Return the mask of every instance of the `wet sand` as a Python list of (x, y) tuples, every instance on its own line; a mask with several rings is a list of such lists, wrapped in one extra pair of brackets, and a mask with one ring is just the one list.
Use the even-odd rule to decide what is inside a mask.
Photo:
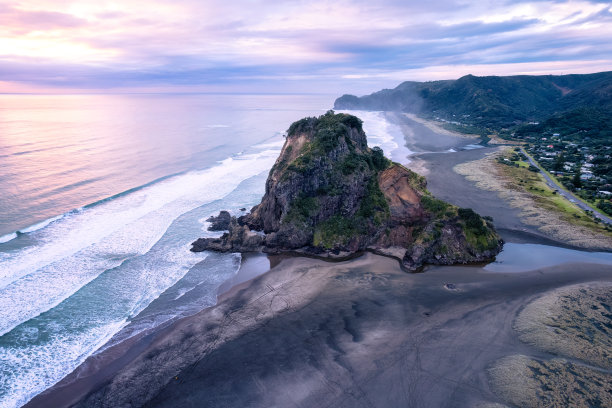
[(499, 197), (498, 192), (479, 188), (476, 184), (453, 170), (458, 165), (463, 163), (482, 159), (485, 155), (496, 151), (497, 147), (460, 151), (452, 154), (444, 153), (434, 153), (419, 155), (416, 160), (421, 160), (420, 165), (426, 167), (427, 188), (437, 197), (460, 207), (471, 208), (483, 216), (489, 216), (493, 218), (495, 227), (506, 242), (525, 243), (537, 243), (561, 246), (571, 248), (576, 248), (540, 231), (536, 225), (526, 224), (521, 218), (521, 209), (513, 206), (510, 202)]
[[(420, 119), (418, 123), (409, 118), (395, 115), (411, 130), (405, 134), (407, 144), (411, 147), (414, 132), (418, 133), (418, 138), (426, 139), (430, 151), (412, 156), (408, 167), (426, 176), (428, 189), (437, 197), (461, 207), (471, 208), (480, 214), (492, 217), (497, 230), (506, 242), (525, 243), (539, 243), (570, 248), (605, 251), (612, 249), (612, 241), (609, 237), (569, 223), (563, 220), (561, 215), (539, 207), (526, 193), (521, 193), (507, 187), (507, 181), (497, 174), (493, 157), (507, 146), (500, 145), (468, 150), (460, 150), (475, 140), (463, 138), (451, 132), (437, 133), (435, 124)], [(449, 153), (450, 147), (458, 151)]]
[(459, 148), (463, 146), (479, 142), (479, 137), (471, 135), (464, 135), (446, 130), (430, 122), (425, 121), (413, 115), (407, 115), (402, 113), (388, 112), (385, 118), (400, 127), (404, 135), (406, 145), (411, 151), (420, 153), (427, 152), (438, 152), (447, 151), (452, 148)]
[[(68, 406), (91, 407), (155, 406), (172, 407), (300, 406), (325, 407), (475, 406), (486, 403), (504, 402), (490, 388), (487, 369), (502, 358), (519, 354), (541, 359), (551, 357), (548, 353), (521, 341), (513, 328), (514, 319), (523, 306), (549, 290), (577, 283), (612, 280), (610, 267), (590, 264), (571, 264), (520, 274), (485, 273), (480, 267), (430, 267), (422, 274), (406, 274), (393, 259), (367, 254), (355, 260), (333, 264), (311, 259), (293, 258), (284, 260), (269, 272), (226, 293), (219, 304), (119, 350), (109, 350), (98, 357), (98, 365), (90, 377), (79, 375), (35, 399), (29, 406)], [(114, 373), (101, 379), (105, 371)]]
[[(217, 305), (162, 329), (143, 334), (92, 357), (59, 384), (32, 400), (27, 407), (140, 407), (237, 407), (299, 406), (304, 407), (439, 407), (505, 406), (518, 401), (516, 388), (524, 383), (512, 377), (512, 364), (551, 364), (555, 352), (523, 341), (514, 326), (518, 314), (528, 305), (564, 286), (588, 283), (594, 287), (612, 280), (611, 266), (582, 263), (569, 263), (522, 273), (487, 273), (479, 266), (427, 267), (423, 274), (403, 273), (396, 260), (368, 254), (357, 259), (335, 263), (292, 257), (274, 259), (271, 271), (245, 282), (266, 270), (269, 260), (259, 257), (247, 258), (237, 280), (224, 284)], [(452, 170), (457, 164), (482, 158), (492, 148), (446, 153), (439, 152), (475, 141), (446, 134), (437, 137), (430, 134), (428, 141), (409, 145), (410, 150), (423, 152), (410, 163), (427, 169), (428, 188), (438, 197), (493, 217), (505, 241), (522, 243), (563, 244), (547, 238), (534, 227), (522, 223), (517, 211), (492, 192), (480, 188)], [(495, 369), (509, 377), (500, 384), (491, 374)], [(546, 387), (560, 387), (554, 382)]]

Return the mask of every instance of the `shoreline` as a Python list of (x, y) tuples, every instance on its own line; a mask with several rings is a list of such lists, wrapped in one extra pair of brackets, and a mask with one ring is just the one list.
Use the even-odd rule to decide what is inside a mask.
[[(219, 406), (238, 406), (255, 395), (269, 403), (280, 387), (297, 387), (293, 381), (303, 369), (310, 374), (323, 371), (351, 390), (357, 380), (368, 398), (376, 398), (375, 387), (370, 392), (363, 381), (377, 379), (379, 388), (389, 380), (387, 371), (396, 372), (393, 356), (415, 341), (410, 332), (424, 337), (416, 343), (426, 344), (419, 359), (428, 365), (435, 361), (443, 365), (434, 372), (442, 372), (470, 357), (468, 343), (474, 341), (471, 334), (457, 338), (464, 346), (455, 345), (447, 351), (441, 351), (447, 341), (439, 338), (438, 324), (452, 321), (451, 328), (460, 322), (459, 315), (470, 316), (472, 310), (488, 310), (485, 316), (465, 318), (474, 331), (490, 331), (491, 324), (499, 328), (492, 344), (504, 345), (482, 353), (468, 375), (478, 386), (463, 387), (453, 395), (461, 406), (473, 404), (473, 387), (482, 402), (501, 402), (476, 373), (499, 359), (517, 352), (539, 358), (547, 356), (514, 339), (511, 324), (513, 317), (523, 306), (541, 293), (569, 284), (597, 281), (612, 281), (608, 267), (589, 264), (569, 264), (516, 274), (488, 272), (477, 266), (428, 266), (426, 273), (410, 274), (401, 271), (397, 262), (389, 258), (367, 253), (353, 260), (333, 263), (307, 258), (287, 257), (265, 273), (235, 286), (220, 295), (216, 305), (125, 344), (119, 344), (97, 356), (95, 363), (86, 364), (91, 372), (72, 373), (73, 381), (62, 384), (65, 380), (33, 399), (26, 407), (51, 406), (109, 406), (109, 401), (119, 404), (128, 397), (153, 406), (188, 406), (200, 397), (213, 404), (220, 397), (233, 401)], [(333, 343), (314, 341), (311, 358), (323, 359), (313, 366), (299, 356), (291, 357), (298, 349), (293, 348), (312, 335), (298, 329), (300, 325), (315, 326), (326, 320), (325, 315), (333, 321), (323, 332), (333, 336)], [(342, 366), (356, 377), (348, 382), (332, 373), (339, 368), (329, 357), (339, 351), (346, 361)], [(251, 364), (255, 364), (255, 371), (278, 370), (283, 373), (273, 379), (258, 375), (260, 383), (253, 383)], [(228, 375), (237, 383), (250, 384), (245, 390), (225, 390), (219, 382)], [(422, 401), (439, 402), (450, 396), (445, 390), (440, 396), (420, 394)], [(443, 363), (439, 359), (460, 348), (462, 353)], [(308, 394), (326, 398), (326, 387)], [(420, 391), (433, 385), (416, 381)], [(380, 358), (384, 370), (370, 364)], [(396, 318), (405, 319), (405, 329), (397, 325)], [(201, 382), (208, 384), (213, 388), (193, 388)], [(285, 369), (278, 366), (279, 358), (289, 364)], [(408, 377), (412, 380), (425, 373), (420, 371)], [(140, 390), (147, 383), (156, 390)], [(388, 351), (382, 351), (380, 341), (387, 345)], [(343, 403), (331, 394), (341, 406), (354, 406)], [(466, 373), (458, 372), (454, 377), (463, 378)], [(289, 395), (280, 399), (287, 404)], [(218, 381), (205, 373), (214, 373)], [(442, 382), (436, 388), (447, 389)], [(507, 317), (500, 320), (496, 312)], [(151, 372), (153, 365), (160, 371)], [(393, 339), (385, 338), (395, 332)], [(252, 353), (259, 349), (261, 356)], [(195, 394), (192, 399), (187, 390)]]
[(422, 118), (417, 115), (413, 113), (404, 113), (404, 116), (415, 122), (416, 122), (425, 126), (435, 133), (462, 138), (475, 139), (480, 138), (480, 135), (472, 134), (466, 134), (454, 131), (449, 130), (441, 126), (441, 123), (436, 121)]
[(476, 160), (463, 162), (453, 167), (453, 171), (463, 176), (468, 180), (476, 185), (479, 189), (489, 191), (517, 211), (517, 215), (521, 222), (526, 225), (528, 230), (536, 230), (540, 234), (554, 241), (582, 249), (601, 251), (612, 251), (612, 238), (590, 227), (579, 225), (568, 220), (568, 214), (562, 213), (553, 208), (546, 208), (545, 203), (538, 202), (535, 196), (529, 192), (517, 182), (515, 178), (504, 172), (505, 168), (495, 162), (495, 157), (503, 153), (506, 147), (501, 147), (487, 153), (483, 157)]
[(77, 402), (89, 392), (109, 381), (119, 370), (141, 354), (149, 344), (154, 343), (156, 339), (173, 331), (185, 321), (208, 309), (214, 308), (224, 301), (230, 298), (238, 291), (248, 287), (250, 283), (258, 277), (268, 272), (288, 256), (278, 255), (269, 256), (262, 253), (253, 254), (243, 254), (240, 267), (237, 273), (221, 284), (217, 291), (217, 300), (216, 304), (203, 309), (193, 315), (174, 318), (156, 327), (141, 332), (106, 348), (102, 347), (100, 352), (96, 351), (74, 370), (58, 382), (34, 397), (22, 407), (29, 408), (39, 407), (46, 408), (50, 406), (57, 407), (68, 407)]
[[(492, 391), (483, 373), (496, 361), (515, 352), (542, 359), (550, 356), (520, 342), (511, 327), (515, 316), (526, 304), (549, 290), (573, 283), (612, 281), (608, 266), (585, 263), (571, 263), (514, 274), (485, 271), (482, 265), (426, 266), (424, 273), (412, 274), (402, 271), (396, 259), (367, 253), (353, 259), (334, 262), (291, 255), (243, 254), (239, 271), (218, 288), (216, 305), (139, 334), (91, 356), (68, 376), (31, 400), (24, 407), (73, 406), (104, 407), (124, 404), (177, 407), (207, 404), (218, 406), (278, 406), (296, 405), (319, 406), (333, 402), (335, 406), (387, 405), (428, 404), (434, 406), (457, 401), (460, 407), (504, 402)], [(522, 223), (515, 208), (491, 199), (491, 192), (483, 190), (453, 171), (455, 161), (464, 163), (486, 154), (491, 148), (455, 152), (451, 154), (425, 151), (410, 156), (411, 163), (427, 169), (428, 187), (436, 196), (457, 205), (471, 207), (486, 216), (495, 211), (496, 228), (507, 242), (544, 244), (570, 249), (586, 250), (553, 239)], [(445, 135), (430, 145), (442, 150), (450, 143), (469, 144), (465, 137)], [(449, 329), (459, 340), (450, 343), (439, 335)], [(478, 332), (482, 338), (471, 338)]]

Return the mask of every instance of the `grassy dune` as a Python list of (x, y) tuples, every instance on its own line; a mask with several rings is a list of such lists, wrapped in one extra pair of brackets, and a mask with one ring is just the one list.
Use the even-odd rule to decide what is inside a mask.
[(539, 174), (529, 171), (524, 164), (517, 167), (502, 164), (497, 161), (498, 157), (512, 154), (512, 149), (507, 148), (501, 148), (482, 159), (456, 165), (453, 170), (475, 183), (480, 188), (491, 191), (496, 191), (501, 199), (508, 201), (512, 207), (520, 209), (520, 218), (525, 224), (537, 227), (539, 231), (556, 240), (582, 248), (612, 250), (612, 232), (604, 226), (595, 222), (581, 210), (550, 189)]

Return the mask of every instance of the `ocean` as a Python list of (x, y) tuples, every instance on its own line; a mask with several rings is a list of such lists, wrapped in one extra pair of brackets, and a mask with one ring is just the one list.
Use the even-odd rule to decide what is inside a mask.
[[(219, 286), (237, 273), (241, 260), (240, 254), (190, 253), (190, 243), (200, 236), (214, 236), (206, 230), (208, 217), (225, 208), (236, 214), (257, 204), (263, 194), (266, 177), (282, 146), (284, 132), (292, 122), (306, 116), (319, 116), (332, 106), (335, 95), (166, 95), (135, 94), (131, 95), (0, 95), (0, 300), (0, 407), (19, 407), (64, 377), (100, 348), (200, 310), (215, 304)], [(381, 146), (396, 162), (406, 158), (392, 156), (401, 150), (401, 130), (378, 112), (356, 112), (361, 117), (371, 146)]]

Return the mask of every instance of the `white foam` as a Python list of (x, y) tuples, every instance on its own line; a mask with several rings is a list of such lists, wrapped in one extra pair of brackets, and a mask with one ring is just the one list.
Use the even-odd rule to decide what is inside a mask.
[(279, 140), (277, 140), (269, 142), (261, 143), (253, 146), (254, 148), (267, 149), (272, 148), (276, 148), (281, 149), (285, 142), (284, 138)]
[[(0, 290), (0, 322), (3, 334), (10, 330), (5, 339), (13, 339), (11, 344), (0, 348), (0, 360), (3, 364), (0, 386), (4, 394), (0, 398), (0, 406), (17, 407), (64, 377), (126, 325), (130, 317), (136, 316), (205, 257), (207, 253), (193, 253), (188, 250), (193, 237), (171, 236), (160, 241), (172, 221), (185, 212), (225, 196), (244, 180), (268, 170), (278, 155), (279, 150), (267, 150), (254, 154), (248, 154), (224, 161), (216, 167), (171, 178), (63, 218), (34, 233), (41, 243), (35, 248), (42, 257), (36, 262), (31, 261), (19, 276)], [(36, 251), (25, 250), (14, 256), (8, 256), (0, 262), (5, 278), (11, 266), (19, 266), (20, 261), (28, 261), (27, 256), (36, 256)], [(70, 241), (80, 236), (69, 232), (78, 228), (87, 244), (71, 245)], [(211, 276), (206, 279), (222, 281), (228, 277)], [(28, 341), (19, 341), (22, 336), (35, 338)], [(214, 302), (215, 294), (211, 293), (206, 299)], [(194, 289), (188, 287), (178, 298)], [(104, 228), (98, 226), (100, 222), (106, 223)], [(37, 342), (39, 334), (45, 339)]]
[(369, 147), (379, 147), (384, 151), (385, 155), (393, 160), (406, 164), (410, 161), (406, 158), (413, 153), (405, 145), (404, 137), (401, 129), (395, 124), (388, 121), (385, 116), (385, 112), (379, 111), (362, 111), (357, 110), (353, 111), (339, 111), (359, 117), (363, 122), (363, 128), (368, 140)]
[(8, 242), (18, 237), (16, 233), (12, 233), (1, 236), (0, 237), (0, 243), (3, 243)]
[[(0, 388), (5, 393), (0, 398), (0, 406), (7, 408), (18, 408), (25, 404), (36, 395), (56, 383), (68, 373), (72, 371), (85, 360), (86, 356), (82, 353), (82, 349), (96, 349), (109, 340), (113, 333), (118, 331), (126, 322), (117, 322), (109, 325), (98, 327), (85, 333), (72, 333), (68, 335), (59, 335), (51, 342), (36, 346), (29, 346), (26, 350), (19, 348), (0, 348), (0, 360), (6, 368), (11, 367), (10, 371), (4, 371), (0, 379)], [(38, 336), (34, 331), (33, 336)], [(29, 358), (24, 358), (25, 354)]]
[(25, 228), (21, 229), (20, 232), (27, 233), (33, 232), (43, 228), (45, 227), (51, 223), (64, 217), (66, 215), (64, 214), (60, 214), (62, 215), (55, 216)]
[(62, 218), (35, 233), (40, 244), (14, 253), (0, 253), (0, 334), (5, 333), (17, 325), (55, 306), (107, 269), (116, 267), (126, 260), (147, 252), (159, 240), (173, 220), (182, 214), (205, 203), (221, 198), (236, 188), (242, 180), (260, 173), (270, 168), (278, 154), (278, 150), (266, 150), (256, 154), (247, 154), (239, 158), (225, 160), (219, 165), (203, 171), (189, 173), (165, 180), (145, 188)]

